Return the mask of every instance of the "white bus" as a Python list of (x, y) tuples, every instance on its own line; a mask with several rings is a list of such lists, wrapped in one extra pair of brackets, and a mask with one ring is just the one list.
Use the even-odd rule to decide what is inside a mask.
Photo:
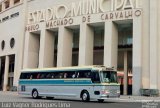
[(84, 67), (73, 67), (57, 68), (37, 69), (33, 69), (23, 70), (21, 73), (19, 81), (18, 93), (24, 95), (30, 95), (35, 99), (43, 97), (64, 98), (78, 99), (82, 98), (82, 101), (99, 100), (97, 101), (102, 102), (106, 99), (111, 98), (118, 98), (120, 95), (120, 85), (117, 80), (117, 72), (111, 68), (107, 68), (103, 66), (88, 66)]

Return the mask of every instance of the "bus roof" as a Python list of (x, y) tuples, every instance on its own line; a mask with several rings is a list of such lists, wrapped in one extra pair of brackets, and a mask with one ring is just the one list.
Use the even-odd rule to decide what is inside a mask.
[(113, 68), (107, 68), (104, 66), (98, 65), (94, 65), (92, 66), (79, 66), (67, 67), (63, 67), (53, 68), (55, 67), (51, 68), (44, 68), (30, 69), (23, 69), (22, 72), (30, 72), (43, 71), (54, 71), (59, 70), (57, 71), (66, 70), (92, 70), (90, 69), (97, 70), (101, 70), (105, 69), (106, 71), (106, 69), (111, 71), (115, 71), (114, 70)]

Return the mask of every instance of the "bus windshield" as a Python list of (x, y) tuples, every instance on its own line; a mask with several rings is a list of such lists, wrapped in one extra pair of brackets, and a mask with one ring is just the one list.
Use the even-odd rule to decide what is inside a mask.
[(117, 73), (114, 71), (103, 71), (101, 72), (102, 74), (102, 82), (105, 83), (117, 83)]

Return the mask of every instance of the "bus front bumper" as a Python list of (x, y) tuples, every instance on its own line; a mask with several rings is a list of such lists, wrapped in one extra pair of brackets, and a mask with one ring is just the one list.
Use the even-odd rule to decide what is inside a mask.
[(112, 99), (119, 99), (120, 98), (120, 94), (116, 95), (101, 95), (99, 99), (105, 99), (103, 100)]

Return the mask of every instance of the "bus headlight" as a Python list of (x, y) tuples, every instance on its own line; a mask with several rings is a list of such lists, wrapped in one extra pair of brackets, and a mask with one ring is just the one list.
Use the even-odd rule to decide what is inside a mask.
[(101, 93), (104, 94), (109, 94), (111, 92), (108, 90), (102, 90)]

